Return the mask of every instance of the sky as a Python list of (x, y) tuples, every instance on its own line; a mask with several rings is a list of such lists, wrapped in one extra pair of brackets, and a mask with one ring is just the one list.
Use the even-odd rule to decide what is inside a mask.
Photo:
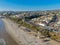
[(0, 0), (0, 11), (31, 11), (44, 10), (51, 10), (60, 9), (60, 0)]

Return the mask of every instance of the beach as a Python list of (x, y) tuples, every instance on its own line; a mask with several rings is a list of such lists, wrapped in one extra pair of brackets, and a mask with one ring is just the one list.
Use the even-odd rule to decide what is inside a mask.
[(26, 32), (21, 28), (22, 26), (19, 28), (18, 29), (18, 24), (15, 23), (8, 19), (1, 19), (4, 21), (6, 30), (16, 42), (20, 45), (49, 45), (47, 44), (52, 45), (60, 45), (60, 43), (59, 43), (55, 41), (50, 39), (50, 41), (46, 42), (41, 41), (44, 39), (39, 39), (35, 37), (34, 36), (29, 34)]

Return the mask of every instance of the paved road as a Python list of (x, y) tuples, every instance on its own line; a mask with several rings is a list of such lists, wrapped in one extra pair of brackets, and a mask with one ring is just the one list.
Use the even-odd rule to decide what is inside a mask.
[(6, 32), (3, 21), (0, 19), (0, 41), (3, 40), (5, 41), (6, 45), (18, 45), (8, 33)]

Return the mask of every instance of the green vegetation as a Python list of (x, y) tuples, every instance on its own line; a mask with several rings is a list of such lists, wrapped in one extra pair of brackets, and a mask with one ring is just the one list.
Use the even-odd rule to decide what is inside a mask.
[(42, 34), (47, 37), (50, 37), (51, 36), (49, 30), (45, 30), (41, 32), (43, 33)]
[(15, 17), (15, 18), (8, 17), (10, 18), (8, 19), (10, 19), (17, 23), (30, 29), (38, 33), (39, 32), (43, 35), (47, 37), (51, 37), (49, 38), (56, 40), (60, 40), (60, 36), (57, 36), (56, 33), (52, 32), (49, 31), (49, 30), (41, 28), (42, 27), (35, 26), (26, 22), (26, 21), (23, 20), (25, 19), (20, 19)]
[(26, 22), (27, 21), (22, 21), (25, 19), (21, 19), (14, 17), (16, 18), (9, 18), (12, 20), (17, 23), (30, 29), (36, 32), (37, 34), (38, 32), (43, 31), (41, 33), (45, 36), (49, 36), (50, 37), (49, 31), (47, 30), (41, 31), (44, 30), (40, 27), (36, 26), (35, 26)]
[(51, 38), (52, 39), (58, 41), (60, 41), (60, 35), (57, 34), (53, 32), (50, 32)]

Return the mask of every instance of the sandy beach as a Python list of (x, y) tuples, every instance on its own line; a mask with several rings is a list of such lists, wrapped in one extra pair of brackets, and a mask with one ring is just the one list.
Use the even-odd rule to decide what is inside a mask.
[(6, 19), (2, 19), (5, 25), (6, 30), (13, 39), (20, 45), (21, 45), (20, 41), (18, 41), (16, 31), (15, 32), (16, 28), (15, 30), (11, 22), (7, 21)]
[(7, 31), (12, 37), (19, 45), (60, 45), (60, 43), (57, 42), (53, 40), (47, 42), (43, 42), (42, 39), (39, 39), (33, 36), (34, 35), (29, 35), (28, 33), (23, 31), (24, 30), (20, 28), (22, 27), (18, 28), (18, 25), (15, 23), (14, 23), (8, 19), (1, 19), (4, 21), (5, 25), (5, 27)]

